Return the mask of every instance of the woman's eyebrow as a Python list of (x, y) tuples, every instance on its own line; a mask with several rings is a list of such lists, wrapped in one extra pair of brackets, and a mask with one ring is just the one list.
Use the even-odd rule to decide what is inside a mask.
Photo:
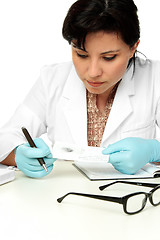
[[(116, 49), (118, 50), (111, 50), (104, 52), (103, 52), (99, 55), (103, 55), (112, 53), (116, 53), (120, 51), (120, 49)], [(71, 45), (75, 48), (83, 51), (87, 53), (88, 53), (86, 50), (78, 46), (72, 42)]]
[(120, 49), (116, 49), (118, 50), (111, 50), (101, 53), (101, 55), (113, 53), (116, 53), (120, 51)]

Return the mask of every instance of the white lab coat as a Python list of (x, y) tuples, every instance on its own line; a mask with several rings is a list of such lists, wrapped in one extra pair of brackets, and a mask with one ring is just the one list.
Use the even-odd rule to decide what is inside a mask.
[[(87, 119), (86, 96), (86, 89), (82, 82), (78, 77), (72, 62), (43, 67), (39, 78), (23, 102), (18, 108), (15, 113), (6, 125), (0, 129), (0, 160), (2, 160), (18, 145), (26, 142), (20, 127), (25, 126), (29, 130), (33, 138), (39, 137), (46, 132), (52, 143), (59, 141), (73, 143), (83, 146), (87, 144)], [(104, 132), (101, 146), (105, 147), (110, 144), (124, 138), (129, 137), (156, 138), (156, 126), (160, 126), (160, 62), (147, 60), (146, 61), (136, 58), (135, 72), (133, 74), (133, 65), (127, 70), (122, 79), (117, 90), (111, 111)]]

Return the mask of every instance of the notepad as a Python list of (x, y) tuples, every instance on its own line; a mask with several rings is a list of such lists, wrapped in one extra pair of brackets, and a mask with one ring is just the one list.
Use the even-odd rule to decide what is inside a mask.
[(15, 170), (11, 167), (1, 164), (0, 165), (0, 185), (1, 185), (8, 182), (13, 181), (15, 178)]
[(91, 180), (108, 180), (127, 179), (135, 179), (139, 178), (140, 179), (145, 178), (149, 178), (160, 177), (160, 166), (159, 166), (152, 164), (147, 164), (135, 174), (134, 175), (130, 175), (124, 174), (116, 170), (110, 163), (102, 162), (96, 163), (98, 162), (85, 162), (75, 161), (73, 164), (76, 168), (88, 178)]

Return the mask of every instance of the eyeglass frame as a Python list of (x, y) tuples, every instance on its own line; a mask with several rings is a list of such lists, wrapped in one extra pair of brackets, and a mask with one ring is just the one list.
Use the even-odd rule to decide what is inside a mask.
[[(160, 204), (160, 200), (159, 202), (155, 204), (152, 199), (152, 196), (155, 191), (160, 188), (160, 184), (156, 183), (150, 183), (138, 182), (120, 181), (115, 181), (113, 182), (99, 187), (100, 190), (103, 190), (109, 186), (110, 186), (116, 183), (122, 183), (135, 185), (140, 186), (149, 187), (154, 188), (148, 192), (137, 192), (126, 195), (122, 197), (118, 197), (106, 196), (101, 195), (89, 194), (74, 192), (70, 192), (59, 198), (57, 200), (60, 204), (63, 200), (63, 199), (69, 195), (74, 195), (86, 197), (95, 199), (108, 201), (118, 203), (123, 205), (123, 209), (125, 213), (131, 215), (136, 214), (142, 211), (146, 205), (147, 199), (149, 199), (150, 203), (154, 206), (156, 206)], [(132, 197), (140, 194), (144, 194), (145, 195), (145, 199), (144, 199), (142, 208), (140, 210), (133, 212), (128, 212), (126, 208), (128, 199)]]

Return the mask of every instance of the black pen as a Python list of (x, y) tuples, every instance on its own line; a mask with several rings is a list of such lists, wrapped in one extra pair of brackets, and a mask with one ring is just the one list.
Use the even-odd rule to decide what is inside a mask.
[[(25, 127), (22, 127), (22, 131), (24, 134), (30, 146), (34, 148), (37, 148), (35, 144), (28, 131)], [(46, 172), (48, 173), (48, 170), (45, 163), (43, 158), (37, 158), (37, 159), (42, 167), (43, 167)]]

